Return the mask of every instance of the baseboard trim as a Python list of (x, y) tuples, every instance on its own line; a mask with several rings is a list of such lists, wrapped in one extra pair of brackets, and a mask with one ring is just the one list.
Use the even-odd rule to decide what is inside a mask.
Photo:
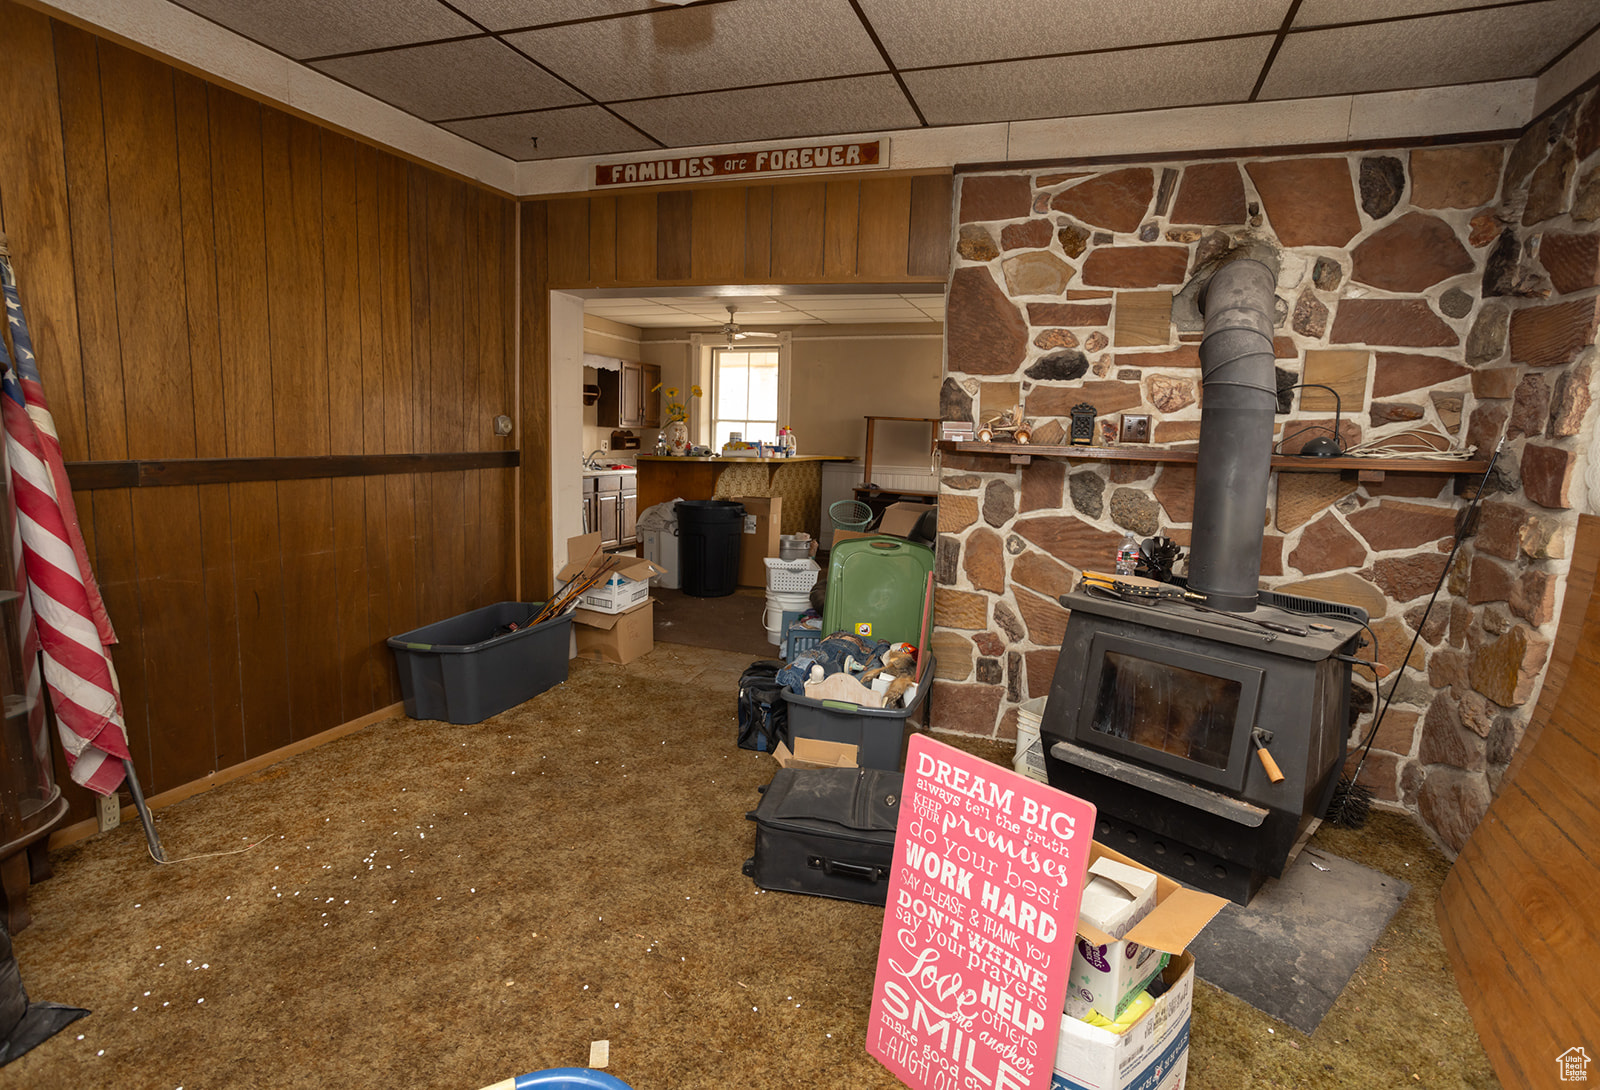
[[(404, 712), (404, 702), (397, 702), (356, 719), (221, 770), (204, 777), (148, 797), (147, 805), (153, 810), (174, 804), (253, 774), (291, 757), (306, 752)], [(98, 834), (98, 822), (94, 817), (59, 829), (52, 833), (49, 842), (50, 850), (58, 849)], [(138, 821), (137, 809), (131, 803), (122, 807), (121, 814), (122, 822)]]

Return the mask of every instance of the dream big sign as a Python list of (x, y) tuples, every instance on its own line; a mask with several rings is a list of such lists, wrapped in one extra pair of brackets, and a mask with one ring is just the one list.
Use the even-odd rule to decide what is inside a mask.
[(1049, 1086), (1095, 818), (1093, 805), (919, 734), (909, 743), (893, 868), (879, 953), (866, 1049), (908, 1085), (929, 1090), (1043, 1090)]

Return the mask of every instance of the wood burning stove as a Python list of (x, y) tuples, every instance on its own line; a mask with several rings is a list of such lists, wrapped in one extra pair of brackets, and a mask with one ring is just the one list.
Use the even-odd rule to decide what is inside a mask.
[[(1358, 646), (1365, 618), (1360, 609), (1266, 592), (1246, 620), (1203, 612), (1179, 598), (1134, 600), (1103, 597), (1082, 587), (1060, 599), (1071, 612), (1041, 728), (1050, 784), (1093, 802), (1099, 810), (1099, 840), (1186, 883), (1245, 904), (1267, 878), (1279, 876), (1301, 834), (1326, 807), (1342, 763), (1350, 721), (1350, 668), (1346, 657)], [(1264, 748), (1283, 772), (1275, 783), (1256, 751)]]

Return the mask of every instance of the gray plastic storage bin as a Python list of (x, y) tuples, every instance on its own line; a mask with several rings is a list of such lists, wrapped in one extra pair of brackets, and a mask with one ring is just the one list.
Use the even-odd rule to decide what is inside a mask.
[(530, 627), (497, 635), (495, 630), (508, 624), (521, 624), (536, 614), (544, 603), (502, 602), (466, 613), (387, 639), (396, 661), (406, 716), (417, 719), (439, 720), (461, 725), (474, 724), (526, 701), (568, 678), (571, 612)]
[(837, 700), (817, 700), (782, 689), (782, 697), (786, 703), (788, 730), (792, 738), (807, 738), (857, 745), (857, 764), (863, 768), (902, 770), (908, 722), (921, 710), (925, 710), (937, 661), (930, 652), (915, 700), (910, 707), (886, 709), (862, 707)]

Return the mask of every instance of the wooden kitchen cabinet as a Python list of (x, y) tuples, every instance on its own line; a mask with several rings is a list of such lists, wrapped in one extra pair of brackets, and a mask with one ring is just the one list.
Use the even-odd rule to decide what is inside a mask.
[(602, 427), (623, 428), (653, 428), (661, 426), (660, 391), (654, 389), (662, 382), (660, 366), (623, 360), (619, 371), (603, 370), (598, 373), (599, 398), (597, 405), (597, 424)]

